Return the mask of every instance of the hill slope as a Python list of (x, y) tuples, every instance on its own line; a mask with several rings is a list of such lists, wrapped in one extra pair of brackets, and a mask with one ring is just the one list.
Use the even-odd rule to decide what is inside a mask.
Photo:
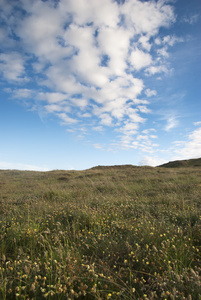
[(182, 167), (201, 167), (201, 158), (196, 159), (182, 160), (180, 160), (172, 161), (165, 164), (160, 165), (159, 167), (173, 168)]
[(105, 300), (170, 299), (200, 299), (201, 291), (201, 203), (200, 199), (201, 191), (201, 168), (170, 168), (138, 167), (126, 165), (126, 166), (101, 166), (82, 171), (72, 171), (58, 170), (47, 172), (21, 171), (15, 170), (0, 170), (0, 299), (43, 299), (60, 300), (67, 299), (90, 300), (101, 299)]

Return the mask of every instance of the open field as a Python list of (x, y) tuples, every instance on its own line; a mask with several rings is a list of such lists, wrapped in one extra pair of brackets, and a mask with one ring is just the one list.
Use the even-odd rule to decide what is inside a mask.
[(0, 299), (147, 299), (201, 299), (201, 167), (164, 168), (137, 167), (129, 166), (99, 167), (83, 171), (57, 171), (47, 172), (15, 171), (0, 171)]

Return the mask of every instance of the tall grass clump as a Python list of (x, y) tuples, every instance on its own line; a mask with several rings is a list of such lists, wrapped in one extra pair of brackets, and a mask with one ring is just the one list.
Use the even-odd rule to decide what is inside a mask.
[(84, 171), (55, 171), (44, 173), (40, 172), (16, 171), (0, 171), (0, 299), (137, 299), (176, 299), (197, 300), (201, 299), (201, 234), (201, 168), (160, 168), (125, 166), (115, 166), (113, 167), (99, 167)]

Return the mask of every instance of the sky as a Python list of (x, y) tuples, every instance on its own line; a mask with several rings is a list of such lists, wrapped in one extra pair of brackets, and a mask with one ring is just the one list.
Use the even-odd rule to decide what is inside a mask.
[(121, 165), (125, 164), (157, 166), (168, 161), (201, 157), (201, 0), (193, 0), (58, 0), (0, 0), (0, 169), (12, 169), (45, 171), (58, 169), (69, 170), (83, 170), (99, 165)]

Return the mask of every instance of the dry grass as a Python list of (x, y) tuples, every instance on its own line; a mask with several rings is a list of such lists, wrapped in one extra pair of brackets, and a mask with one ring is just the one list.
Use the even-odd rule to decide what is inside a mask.
[(135, 167), (129, 166), (99, 167), (84, 171), (56, 171), (44, 173), (38, 172), (0, 171), (0, 299), (124, 299), (201, 299), (201, 263), (200, 259), (201, 247), (201, 213), (201, 168), (167, 168)]

